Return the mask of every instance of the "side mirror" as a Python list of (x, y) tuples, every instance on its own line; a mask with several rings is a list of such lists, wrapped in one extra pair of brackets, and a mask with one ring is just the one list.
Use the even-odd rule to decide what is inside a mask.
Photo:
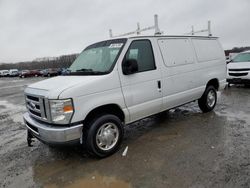
[(122, 67), (123, 74), (128, 75), (138, 72), (138, 65), (137, 60), (133, 59), (129, 59), (124, 61), (123, 60)]

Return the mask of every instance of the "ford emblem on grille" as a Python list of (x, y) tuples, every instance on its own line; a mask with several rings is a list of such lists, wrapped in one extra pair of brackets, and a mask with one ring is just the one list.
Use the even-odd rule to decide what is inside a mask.
[(34, 103), (30, 102), (29, 103), (30, 107), (33, 109), (37, 108), (36, 107)]

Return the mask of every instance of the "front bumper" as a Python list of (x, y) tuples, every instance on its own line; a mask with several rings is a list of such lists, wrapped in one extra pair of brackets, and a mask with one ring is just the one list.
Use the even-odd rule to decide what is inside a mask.
[(24, 122), (29, 132), (35, 137), (41, 141), (48, 144), (64, 144), (72, 142), (76, 142), (80, 143), (80, 140), (82, 133), (83, 124), (76, 125), (68, 127), (59, 126), (55, 125), (51, 125), (44, 123), (39, 122), (34, 119), (35, 118), (30, 117), (29, 113), (28, 112), (23, 115)]
[(250, 79), (246, 79), (236, 78), (231, 78), (229, 79), (228, 77), (227, 81), (228, 83), (237, 84), (250, 84)]

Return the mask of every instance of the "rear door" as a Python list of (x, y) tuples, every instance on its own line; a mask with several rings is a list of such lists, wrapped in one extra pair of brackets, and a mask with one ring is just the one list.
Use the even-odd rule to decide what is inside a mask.
[(162, 111), (162, 104), (161, 81), (161, 74), (160, 69), (157, 65), (157, 62), (155, 61), (154, 50), (152, 46), (151, 41), (147, 39), (143, 39), (139, 40), (135, 40), (131, 42), (125, 55), (123, 61), (127, 59), (136, 59), (138, 63), (138, 72), (130, 75), (124, 75), (120, 67), (120, 76), (122, 89), (125, 101), (130, 114), (130, 120), (131, 122), (142, 118), (156, 113)]

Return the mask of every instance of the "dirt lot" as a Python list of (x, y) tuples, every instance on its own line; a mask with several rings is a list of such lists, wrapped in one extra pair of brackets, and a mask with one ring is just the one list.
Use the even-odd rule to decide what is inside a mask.
[[(26, 146), (26, 130), (22, 120), (22, 113), (25, 112), (23, 90), (26, 85), (42, 79), (42, 78), (23, 79), (15, 78), (0, 78), (0, 187), (49, 187), (53, 188), (60, 187), (143, 187), (193, 187), (197, 188), (210, 187), (250, 187), (250, 88), (245, 88), (241, 86), (234, 86), (219, 93), (218, 104), (213, 112), (202, 114), (195, 102), (169, 111), (163, 114), (151, 117), (126, 127), (125, 139), (119, 152), (110, 157), (100, 160), (89, 157), (80, 147), (51, 148), (37, 141), (32, 148)], [(128, 152), (126, 157), (122, 157), (122, 152), (127, 145)]]

